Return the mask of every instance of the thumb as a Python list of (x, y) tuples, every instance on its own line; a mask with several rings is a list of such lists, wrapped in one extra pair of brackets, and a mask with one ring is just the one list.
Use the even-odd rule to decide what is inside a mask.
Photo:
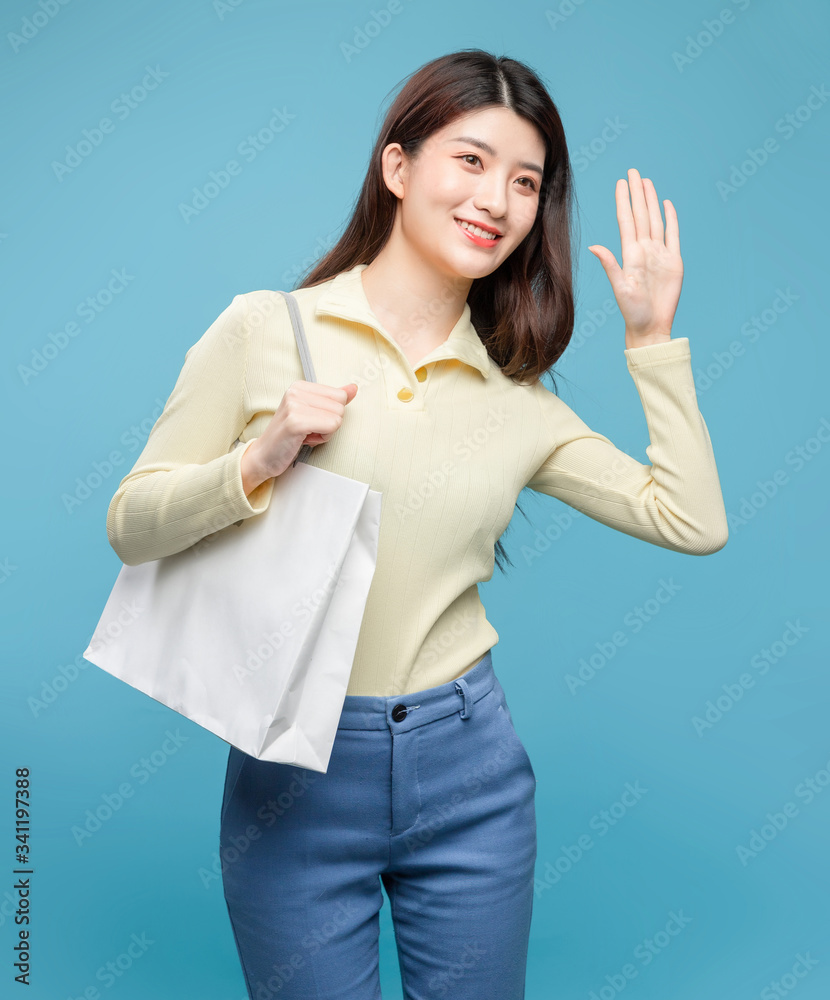
[(610, 280), (612, 280), (620, 269), (615, 257), (608, 249), (600, 245), (593, 245), (586, 248), (599, 260)]
[(342, 387), (347, 391), (347, 403), (351, 401), (357, 393), (358, 389), (358, 385), (354, 383), (350, 383)]

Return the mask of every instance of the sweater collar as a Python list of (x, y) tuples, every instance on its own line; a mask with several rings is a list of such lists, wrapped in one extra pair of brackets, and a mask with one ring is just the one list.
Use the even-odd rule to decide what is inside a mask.
[[(370, 326), (397, 350), (403, 354), (399, 345), (384, 329), (372, 310), (364, 291), (361, 273), (369, 264), (360, 263), (329, 280), (327, 289), (317, 298), (316, 315), (330, 315)], [(418, 367), (430, 362), (447, 359), (456, 359), (477, 369), (485, 379), (490, 375), (491, 361), (486, 349), (471, 321), (471, 312), (469, 304), (465, 302), (462, 314), (445, 341), (422, 359)]]

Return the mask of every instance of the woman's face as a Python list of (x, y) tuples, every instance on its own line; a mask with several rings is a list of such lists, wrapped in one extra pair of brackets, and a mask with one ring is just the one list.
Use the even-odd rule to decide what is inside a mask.
[[(537, 128), (508, 108), (493, 107), (459, 118), (428, 138), (413, 161), (401, 155), (390, 160), (387, 182), (399, 199), (396, 227), (421, 258), (431, 262), (442, 273), (473, 279), (491, 274), (515, 249), (532, 229), (537, 213), (545, 154), (544, 142)], [(463, 220), (500, 234), (493, 240), (459, 224)]]

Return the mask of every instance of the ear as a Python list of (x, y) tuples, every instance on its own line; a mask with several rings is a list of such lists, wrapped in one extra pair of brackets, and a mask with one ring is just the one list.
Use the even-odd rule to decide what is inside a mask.
[(382, 152), (382, 171), (384, 181), (387, 187), (397, 198), (402, 199), (404, 193), (407, 168), (406, 160), (400, 143), (389, 143)]

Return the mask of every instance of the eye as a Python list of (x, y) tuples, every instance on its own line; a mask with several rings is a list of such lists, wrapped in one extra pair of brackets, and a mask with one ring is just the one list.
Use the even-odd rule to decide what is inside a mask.
[[(521, 185), (526, 187), (532, 191), (536, 191), (537, 189), (535, 181), (529, 177), (523, 177), (519, 179), (528, 181), (528, 185)], [(480, 162), (481, 162), (480, 157), (476, 154), (463, 154), (460, 158), (466, 161), (471, 158)]]

